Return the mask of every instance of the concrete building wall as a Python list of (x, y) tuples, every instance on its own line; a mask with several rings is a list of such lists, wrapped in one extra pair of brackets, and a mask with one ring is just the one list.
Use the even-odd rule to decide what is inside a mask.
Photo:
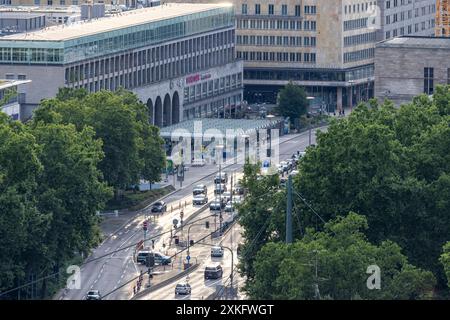
[(397, 105), (410, 102), (414, 96), (425, 93), (424, 74), (425, 68), (433, 68), (433, 89), (439, 84), (448, 84), (450, 72), (450, 47), (446, 49), (430, 48), (424, 43), (422, 47), (377, 47), (375, 57), (375, 97), (382, 101), (387, 98), (391, 100)]

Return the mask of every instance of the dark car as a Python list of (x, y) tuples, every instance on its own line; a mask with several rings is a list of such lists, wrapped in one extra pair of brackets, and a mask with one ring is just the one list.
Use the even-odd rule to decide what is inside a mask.
[(243, 187), (240, 185), (236, 185), (234, 188), (233, 193), (239, 195), (244, 195), (244, 191), (245, 192)]
[(206, 185), (198, 185), (193, 188), (193, 194), (194, 196), (203, 194), (206, 195), (207, 195), (207, 189)]
[(206, 266), (204, 273), (204, 276), (205, 280), (210, 279), (217, 279), (222, 278), (223, 274), (223, 270), (221, 266), (222, 265), (214, 265), (210, 266)]
[(222, 172), (221, 174), (217, 174), (214, 179), (214, 182), (215, 184), (224, 183), (224, 184), (228, 182), (228, 177), (227, 173)]
[(155, 203), (154, 203), (152, 207), (151, 212), (159, 213), (166, 212), (167, 210), (167, 206), (165, 202), (163, 201), (159, 201)]

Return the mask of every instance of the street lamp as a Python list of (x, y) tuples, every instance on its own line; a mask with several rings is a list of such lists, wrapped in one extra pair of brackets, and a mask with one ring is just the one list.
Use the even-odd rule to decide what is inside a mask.
[[(219, 194), (220, 200), (221, 203), (222, 199), (222, 191), (225, 191), (223, 190), (222, 189), (222, 182), (221, 165), (221, 161), (220, 161), (223, 156), (223, 151), (222, 151), (224, 147), (223, 145), (216, 145), (216, 149), (220, 150), (219, 165), (219, 172), (218, 170), (219, 178), (219, 188), (220, 196)], [(220, 206), (219, 220), (220, 230), (222, 229), (222, 203)]]

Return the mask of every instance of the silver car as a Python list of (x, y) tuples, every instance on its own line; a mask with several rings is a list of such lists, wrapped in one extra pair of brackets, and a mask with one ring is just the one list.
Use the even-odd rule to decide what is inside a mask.
[(175, 288), (175, 295), (186, 295), (191, 294), (191, 286), (187, 283), (178, 283)]

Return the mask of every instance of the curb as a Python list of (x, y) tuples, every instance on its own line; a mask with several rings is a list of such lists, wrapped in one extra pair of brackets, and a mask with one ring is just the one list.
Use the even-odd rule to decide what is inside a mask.
[(146, 294), (150, 293), (164, 287), (173, 282), (184, 277), (186, 275), (196, 270), (196, 269), (201, 265), (197, 263), (197, 264), (191, 266), (189, 269), (185, 270), (178, 274), (155, 285), (141, 291), (132, 297), (130, 300), (136, 300), (136, 299), (141, 297)]

